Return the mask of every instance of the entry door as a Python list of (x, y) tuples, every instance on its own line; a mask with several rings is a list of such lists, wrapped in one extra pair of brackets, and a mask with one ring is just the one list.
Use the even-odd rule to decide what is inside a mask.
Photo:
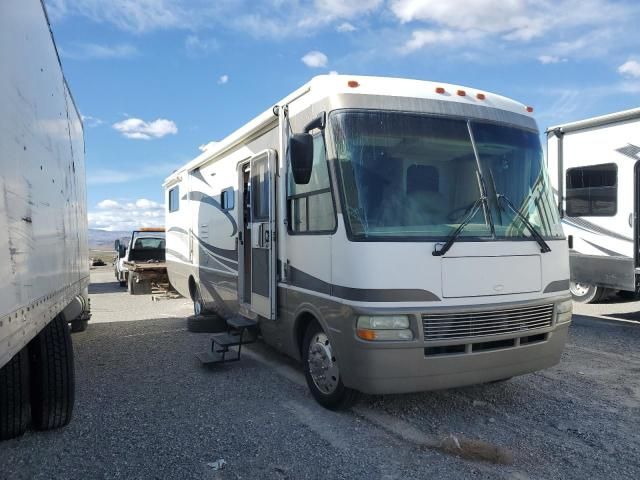
[(277, 292), (275, 278), (275, 257), (276, 253), (275, 242), (275, 173), (276, 155), (274, 150), (268, 150), (252, 158), (250, 162), (251, 234), (251, 310), (256, 313), (266, 318), (271, 319), (275, 318)]

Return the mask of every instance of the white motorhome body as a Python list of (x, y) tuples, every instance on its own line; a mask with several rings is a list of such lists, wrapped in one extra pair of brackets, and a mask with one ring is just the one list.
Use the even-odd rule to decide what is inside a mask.
[[(29, 421), (29, 412), (33, 412), (33, 426), (44, 429), (59, 426), (69, 421), (73, 404), (73, 359), (66, 321), (73, 321), (73, 329), (84, 329), (88, 315), (88, 293), (89, 276), (83, 126), (63, 73), (43, 4), (38, 0), (6, 0), (0, 3), (0, 102), (3, 110), (0, 119), (0, 393), (0, 438), (19, 435)], [(47, 391), (39, 382), (51, 382)], [(48, 414), (42, 413), (42, 408), (48, 409)], [(31, 409), (28, 401), (30, 387)]]
[(564, 228), (570, 245), (571, 287), (575, 299), (585, 301), (596, 301), (604, 296), (609, 289), (635, 292), (638, 288), (638, 198), (640, 147), (640, 108), (551, 127), (547, 130), (547, 145), (548, 165)]
[[(536, 124), (524, 105), (500, 96), (458, 86), (405, 79), (329, 75), (316, 77), (270, 109), (172, 174), (165, 182), (168, 272), (176, 290), (228, 318), (239, 313), (258, 320), (264, 340), (315, 369), (307, 375), (316, 398), (350, 389), (373, 393), (409, 392), (496, 380), (550, 366), (558, 361), (568, 329), (569, 279), (567, 249), (547, 181)], [(291, 162), (287, 161), (287, 148), (294, 148), (295, 139), (313, 144), (313, 166), (309, 182), (296, 184), (292, 174), (302, 157), (290, 150)], [(505, 197), (535, 225), (551, 248), (546, 254), (522, 221), (515, 219)], [(457, 239), (446, 246), (456, 229), (462, 229)], [(292, 135), (310, 129), (311, 138)], [(329, 377), (317, 371), (334, 371)]]

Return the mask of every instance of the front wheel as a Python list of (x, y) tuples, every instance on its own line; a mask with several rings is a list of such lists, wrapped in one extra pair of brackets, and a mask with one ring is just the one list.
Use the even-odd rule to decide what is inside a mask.
[(582, 303), (595, 303), (605, 298), (609, 294), (608, 289), (594, 285), (585, 283), (570, 281), (570, 291), (575, 302)]
[(303, 345), (303, 366), (306, 380), (309, 388), (316, 401), (324, 407), (331, 410), (340, 410), (349, 408), (356, 402), (360, 393), (345, 386), (342, 381), (337, 360), (329, 338), (318, 323), (314, 322), (306, 329)]

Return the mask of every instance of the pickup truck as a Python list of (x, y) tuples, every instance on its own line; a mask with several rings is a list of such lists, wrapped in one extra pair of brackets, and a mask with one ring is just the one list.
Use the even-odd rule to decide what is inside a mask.
[(129, 293), (133, 295), (151, 293), (152, 283), (161, 284), (169, 283), (165, 260), (165, 233), (163, 228), (142, 228), (133, 232), (127, 244), (119, 239), (115, 241), (116, 256), (114, 260), (114, 273), (121, 286), (127, 286)]

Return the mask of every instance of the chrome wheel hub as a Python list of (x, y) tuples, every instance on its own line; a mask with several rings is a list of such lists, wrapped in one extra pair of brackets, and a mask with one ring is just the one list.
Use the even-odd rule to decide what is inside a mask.
[(578, 297), (586, 296), (591, 286), (588, 284), (581, 283), (577, 282), (571, 282), (570, 285), (570, 289), (571, 293)]
[(339, 378), (339, 371), (328, 337), (323, 333), (318, 333), (313, 338), (309, 346), (308, 355), (308, 364), (311, 377), (315, 385), (322, 393), (329, 394), (333, 393), (337, 389)]

